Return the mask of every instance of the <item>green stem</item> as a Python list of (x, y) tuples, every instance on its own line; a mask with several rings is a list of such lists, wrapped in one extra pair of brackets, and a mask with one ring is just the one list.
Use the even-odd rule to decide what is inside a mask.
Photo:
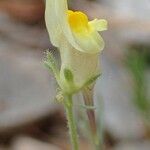
[(76, 150), (80, 149), (78, 147), (78, 138), (77, 131), (74, 118), (73, 112), (73, 108), (72, 95), (66, 95), (65, 98), (64, 106), (65, 106), (66, 113), (68, 124), (70, 137), (72, 146), (72, 150)]

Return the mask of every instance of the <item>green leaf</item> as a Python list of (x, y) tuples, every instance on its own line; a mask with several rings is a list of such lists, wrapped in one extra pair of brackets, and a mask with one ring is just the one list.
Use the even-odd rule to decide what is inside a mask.
[(65, 68), (64, 70), (64, 74), (65, 78), (68, 82), (73, 82), (73, 72), (72, 74), (71, 70)]

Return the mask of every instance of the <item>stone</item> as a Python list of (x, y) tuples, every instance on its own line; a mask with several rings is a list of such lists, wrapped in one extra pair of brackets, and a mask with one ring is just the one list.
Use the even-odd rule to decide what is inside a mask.
[(144, 141), (142, 142), (141, 140), (140, 142), (130, 143), (121, 143), (114, 148), (113, 150), (150, 150), (150, 141)]
[(150, 14), (149, 7), (149, 1), (145, 0), (141, 1), (131, 0), (111, 0), (113, 1), (106, 0), (92, 1), (82, 0), (82, 2), (79, 0), (75, 0), (77, 1), (73, 1), (72, 7), (76, 9), (79, 9), (87, 13), (90, 18), (100, 18), (107, 19), (109, 23), (109, 27), (107, 32), (102, 33), (103, 35), (108, 34), (106, 33), (112, 31), (115, 33), (112, 37), (112, 42), (114, 42), (114, 36), (119, 38), (116, 45), (123, 41), (123, 44), (126, 44), (136, 42), (136, 43), (140, 42), (144, 43), (149, 44), (150, 34), (150, 22), (149, 18)]
[(105, 5), (109, 7), (114, 10), (116, 15), (121, 15), (126, 17), (129, 16), (127, 17), (132, 17), (134, 19), (140, 19), (149, 20), (150, 11), (149, 10), (149, 2), (146, 0), (141, 1), (131, 0), (125, 0), (127, 1), (121, 0), (111, 0), (113, 1), (105, 0), (99, 0), (101, 4), (102, 3), (105, 7)]
[(133, 104), (132, 99), (132, 80), (130, 75), (128, 71), (120, 64), (116, 64), (115, 61), (111, 60), (105, 55), (105, 57), (103, 54), (102, 61), (102, 75), (98, 81), (96, 87), (96, 92), (95, 97), (98, 108), (102, 110), (99, 114), (100, 118), (103, 118), (104, 124), (105, 129), (109, 131), (109, 132), (114, 138), (119, 140), (132, 139), (139, 139), (143, 137), (144, 135), (144, 127), (142, 119), (140, 115)]
[(0, 145), (0, 150), (9, 150), (4, 147), (1, 147)]
[(44, 51), (37, 51), (36, 48), (32, 48), (27, 46), (23, 46), (23, 45), (8, 39), (7, 37), (0, 36), (0, 132), (6, 131), (15, 127), (15, 128), (37, 120), (52, 113), (56, 112), (59, 108), (53, 100), (54, 100), (56, 92), (55, 91), (55, 82), (53, 77), (49, 74), (48, 70), (44, 66), (42, 62)]
[(28, 137), (19, 137), (15, 139), (12, 145), (11, 150), (63, 150), (58, 147), (49, 143), (39, 141), (35, 139)]
[(25, 23), (29, 24), (33, 24), (38, 23), (43, 20), (44, 16), (44, 4), (43, 0), (25, 0), (27, 1), (21, 0), (7, 0), (3, 1), (0, 1), (0, 10), (2, 10), (6, 12), (8, 14), (13, 18), (19, 21), (25, 22)]
[(0, 32), (1, 36), (7, 37), (9, 39), (19, 44), (23, 44), (22, 45), (37, 49), (41, 49), (42, 50), (46, 49), (50, 46), (49, 37), (48, 39), (48, 34), (45, 27), (41, 25), (28, 25), (21, 22), (17, 22), (17, 21), (10, 19), (10, 18), (7, 14), (3, 13), (0, 12)]
[[(136, 43), (140, 42), (141, 43), (145, 43), (149, 44), (150, 34), (150, 22), (149, 18), (150, 14), (149, 2), (146, 0), (141, 1), (133, 0), (111, 0), (113, 1), (105, 0), (100, 0), (103, 5), (109, 8), (111, 8), (107, 10), (112, 10), (113, 14), (113, 16), (116, 16), (116, 21), (117, 19), (116, 23), (117, 26), (114, 25), (115, 28), (113, 28), (115, 35), (117, 32), (118, 38), (122, 40), (127, 43), (131, 43), (135, 42)], [(118, 20), (117, 18), (121, 18), (119, 19)], [(119, 43), (120, 40), (117, 42)], [(113, 20), (112, 21), (113, 23)]]

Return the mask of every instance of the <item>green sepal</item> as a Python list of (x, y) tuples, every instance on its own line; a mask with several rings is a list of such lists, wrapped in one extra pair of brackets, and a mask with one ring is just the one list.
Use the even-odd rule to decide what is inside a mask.
[(71, 83), (73, 83), (74, 77), (73, 76), (73, 72), (72, 74), (71, 70), (65, 68), (64, 71), (64, 76), (66, 80), (67, 81)]
[(99, 78), (101, 74), (98, 74), (94, 76), (89, 79), (85, 82), (83, 87), (86, 87), (92, 84)]

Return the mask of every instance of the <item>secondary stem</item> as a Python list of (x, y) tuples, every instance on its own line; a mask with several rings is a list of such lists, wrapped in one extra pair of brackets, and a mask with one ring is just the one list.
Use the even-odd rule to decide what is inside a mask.
[[(91, 130), (91, 134), (92, 138), (95, 148), (95, 150), (103, 150), (102, 146), (103, 148), (103, 146), (98, 136), (98, 131), (97, 127), (96, 122), (95, 110), (87, 110), (86, 113), (87, 111), (87, 115), (88, 117), (89, 123)], [(89, 88), (85, 88), (83, 91), (83, 96), (85, 105), (90, 106), (94, 106), (93, 93), (94, 92), (93, 89), (95, 87), (87, 87)]]
[(68, 123), (70, 138), (71, 138), (72, 150), (78, 150), (78, 140), (77, 131), (74, 118), (73, 112), (73, 108), (72, 95), (69, 95), (65, 96), (65, 104), (64, 102), (66, 113)]

